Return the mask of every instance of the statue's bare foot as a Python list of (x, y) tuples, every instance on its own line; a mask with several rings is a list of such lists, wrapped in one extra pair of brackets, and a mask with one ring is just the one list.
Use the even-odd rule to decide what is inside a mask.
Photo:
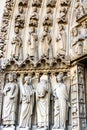
[(6, 125), (5, 128), (9, 127), (9, 125)]
[(46, 130), (49, 128), (46, 126), (43, 128)]
[(39, 129), (43, 128), (43, 126), (38, 126), (38, 130)]
[(15, 126), (13, 125), (10, 126), (13, 128), (15, 128)]

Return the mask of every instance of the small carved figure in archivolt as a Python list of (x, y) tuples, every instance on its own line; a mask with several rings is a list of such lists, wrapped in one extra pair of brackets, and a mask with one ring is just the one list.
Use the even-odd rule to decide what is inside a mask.
[(67, 38), (65, 28), (63, 25), (59, 25), (59, 33), (57, 37), (56, 38), (56, 42), (58, 42), (58, 50), (57, 54), (65, 55), (66, 50)]
[(68, 19), (67, 18), (67, 12), (68, 8), (66, 7), (61, 7), (58, 18), (57, 19), (58, 23), (66, 23)]
[(83, 6), (81, 2), (77, 2), (75, 7), (76, 19), (77, 20), (81, 18), (83, 16), (84, 16), (85, 13), (84, 10)]
[(12, 47), (11, 56), (15, 58), (17, 60), (22, 59), (22, 40), (20, 36), (21, 35), (17, 35), (13, 40), (12, 43)]
[(47, 3), (47, 7), (55, 7), (56, 3), (56, 0), (48, 0)]
[(52, 16), (52, 12), (51, 8), (47, 8), (45, 17), (44, 17), (43, 21), (43, 25), (46, 26), (52, 26), (53, 20)]
[(19, 0), (18, 7), (18, 9), (19, 13), (23, 13), (25, 8), (26, 8), (28, 4), (28, 0)]
[(44, 26), (44, 28), (41, 39), (40, 44), (39, 57), (45, 57), (49, 58), (49, 53), (51, 49), (52, 51), (51, 46), (51, 39), (52, 41), (50, 33), (47, 26)]
[(38, 19), (39, 19), (38, 15), (38, 11), (37, 7), (33, 7), (32, 10), (32, 12), (30, 16), (30, 20), (29, 24), (30, 26), (34, 26), (37, 27), (38, 25)]
[(38, 37), (35, 31), (36, 31), (34, 27), (29, 28), (31, 29), (29, 34), (28, 47), (28, 55), (33, 59), (38, 59)]
[(33, 0), (32, 6), (41, 6), (42, 0)]

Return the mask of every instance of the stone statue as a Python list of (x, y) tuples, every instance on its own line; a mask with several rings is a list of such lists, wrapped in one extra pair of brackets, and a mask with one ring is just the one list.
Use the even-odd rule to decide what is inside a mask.
[(70, 0), (61, 0), (60, 4), (61, 2), (61, 5), (65, 6), (70, 4)]
[(43, 21), (43, 25), (46, 26), (52, 26), (53, 20), (52, 16), (52, 12), (51, 8), (47, 8), (45, 17), (44, 17)]
[(27, 7), (28, 3), (28, 0), (19, 0), (18, 7), (19, 14), (20, 12), (22, 14), (24, 12), (24, 8)]
[(15, 26), (14, 31), (17, 35), (20, 31), (20, 30), (24, 28), (25, 23), (25, 19), (24, 14), (18, 14), (15, 19)]
[(75, 28), (72, 29), (72, 40), (71, 40), (73, 52), (74, 52), (74, 57), (78, 54), (79, 55), (83, 53), (83, 39), (84, 39), (79, 29), (75, 27)]
[(36, 59), (37, 61), (38, 57), (38, 37), (35, 31), (35, 28), (33, 27), (31, 27), (30, 34), (29, 34), (28, 47), (28, 54), (32, 59)]
[(83, 53), (87, 53), (87, 21), (83, 21), (82, 23), (82, 27), (83, 27), (81, 31), (82, 31), (82, 34), (84, 38), (83, 45)]
[(12, 47), (11, 56), (15, 58), (17, 60), (22, 59), (22, 40), (20, 36), (21, 35), (17, 35), (13, 40), (12, 43)]
[(76, 20), (80, 19), (85, 13), (84, 10), (83, 6), (81, 2), (77, 2), (76, 6), (75, 7), (76, 16)]
[[(44, 26), (44, 30), (43, 30), (43, 33), (41, 38), (41, 41), (40, 41), (41, 43), (40, 43), (40, 50), (39, 53), (40, 53), (39, 57), (44, 57), (44, 56), (48, 58), (49, 57), (49, 53), (51, 49), (51, 41), (52, 39), (51, 39), (51, 36), (50, 33), (49, 34), (48, 27), (47, 26)], [(41, 52), (40, 52), (41, 51)]]
[(61, 7), (59, 14), (59, 15), (58, 19), (57, 17), (58, 23), (66, 23), (67, 21), (67, 12), (68, 8), (66, 7)]
[(9, 74), (8, 77), (8, 83), (6, 83), (6, 84), (3, 91), (4, 98), (3, 103), (3, 113), (2, 117), (3, 121), (3, 124), (6, 128), (9, 127), (15, 128), (15, 126), (14, 126), (16, 122), (16, 112), (17, 106), (18, 92), (18, 86), (16, 82), (15, 83), (14, 75), (13, 74)]
[(48, 81), (48, 76), (46, 75), (42, 75), (40, 79), (40, 81), (37, 86), (36, 93), (36, 97), (37, 111), (37, 121), (38, 129), (45, 128), (43, 129), (48, 129), (49, 127), (49, 112), (50, 98), (50, 91)]
[(38, 11), (37, 7), (33, 7), (32, 10), (32, 14), (31, 12), (30, 19), (29, 26), (33, 26), (37, 27), (38, 25), (38, 19), (39, 19), (38, 15)]
[(58, 129), (60, 125), (60, 119), (59, 121), (60, 114), (59, 107), (59, 103), (56, 93), (56, 88), (53, 93), (54, 99), (55, 100), (54, 105), (54, 124), (53, 129)]
[(47, 7), (55, 7), (56, 1), (57, 0), (48, 0), (47, 3)]
[(36, 7), (41, 6), (42, 0), (33, 0), (32, 6), (38, 6)]
[(72, 37), (71, 42), (72, 46), (76, 44), (78, 41), (78, 30), (75, 26), (72, 30), (71, 35), (72, 33)]
[(60, 73), (57, 77), (57, 81), (58, 83), (56, 85), (56, 93), (59, 103), (59, 128), (64, 129), (66, 128), (66, 122), (68, 115), (68, 106), (70, 106), (69, 100), (69, 96), (67, 88), (65, 84), (64, 84), (62, 80), (63, 80), (63, 75), (61, 74)]
[(21, 88), (20, 92), (21, 90), (21, 98), (20, 102), (22, 103), (21, 110), (20, 118), (19, 127), (22, 128), (31, 128), (31, 120), (33, 112), (34, 100), (34, 93), (33, 88), (31, 82), (31, 78), (27, 76), (26, 78), (25, 76), (25, 84), (21, 86), (20, 90)]
[(65, 55), (66, 49), (67, 39), (65, 38), (67, 38), (64, 26), (63, 25), (59, 25), (59, 33), (57, 37), (56, 36), (56, 41), (58, 44), (58, 50), (57, 54)]

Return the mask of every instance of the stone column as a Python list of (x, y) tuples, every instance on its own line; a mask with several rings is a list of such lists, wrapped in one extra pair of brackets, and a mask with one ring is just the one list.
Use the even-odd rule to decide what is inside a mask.
[(1, 124), (2, 112), (2, 102), (3, 98), (2, 91), (4, 85), (4, 81), (5, 75), (2, 73), (0, 73), (0, 126)]
[(85, 97), (85, 83), (84, 78), (85, 80), (84, 75), (84, 66), (80, 65), (76, 65), (72, 67), (71, 70), (71, 103), (72, 113), (71, 111), (72, 117), (72, 130), (86, 130), (86, 112)]

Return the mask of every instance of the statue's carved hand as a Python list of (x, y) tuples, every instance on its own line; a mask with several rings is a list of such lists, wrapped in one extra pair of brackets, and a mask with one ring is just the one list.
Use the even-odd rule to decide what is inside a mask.
[(13, 99), (14, 97), (15, 96), (10, 96), (10, 99)]
[(3, 91), (3, 95), (6, 96), (7, 92), (6, 94), (6, 91)]

